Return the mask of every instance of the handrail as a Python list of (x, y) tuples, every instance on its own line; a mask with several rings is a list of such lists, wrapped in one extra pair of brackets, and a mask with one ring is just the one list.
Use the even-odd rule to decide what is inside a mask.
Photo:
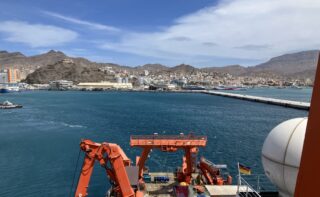
[(277, 189), (270, 181), (265, 174), (253, 174), (249, 175), (241, 175), (242, 178), (246, 180), (246, 182), (250, 183), (250, 184), (256, 191), (260, 193), (262, 191), (277, 191)]
[[(245, 179), (238, 175), (237, 178), (238, 176), (238, 184), (237, 193), (239, 197), (240, 195), (238, 194), (243, 193), (244, 193), (246, 197), (261, 197), (261, 195), (254, 189), (253, 188)], [(240, 188), (244, 187), (242, 186), (246, 187), (246, 191), (240, 191)]]
[(207, 140), (207, 136), (185, 135), (158, 135), (154, 134), (156, 135), (133, 135), (129, 138), (133, 140), (146, 139), (168, 139), (172, 140), (176, 139), (181, 140), (181, 139), (196, 140)]

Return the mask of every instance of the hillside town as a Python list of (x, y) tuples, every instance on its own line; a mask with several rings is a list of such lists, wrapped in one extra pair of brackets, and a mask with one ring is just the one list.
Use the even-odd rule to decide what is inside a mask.
[[(90, 90), (94, 91), (111, 90), (157, 90), (168, 91), (191, 90), (244, 90), (248, 88), (257, 87), (295, 88), (299, 88), (313, 85), (313, 81), (309, 78), (302, 79), (287, 79), (274, 76), (265, 77), (257, 76), (234, 76), (229, 73), (195, 69), (188, 65), (181, 65), (177, 66), (175, 71), (154, 71), (154, 69), (121, 69), (108, 66), (99, 67), (97, 72), (110, 77), (108, 81), (103, 80), (99, 81), (74, 81), (69, 79), (61, 78), (55, 80), (51, 80), (46, 83), (28, 83), (28, 80), (32, 74), (33, 70), (26, 74), (21, 74), (22, 72), (14, 66), (0, 70), (0, 83), (2, 89), (6, 88), (10, 91), (29, 90)], [(75, 64), (72, 59), (64, 59), (57, 62), (57, 64), (67, 66), (74, 66)]]

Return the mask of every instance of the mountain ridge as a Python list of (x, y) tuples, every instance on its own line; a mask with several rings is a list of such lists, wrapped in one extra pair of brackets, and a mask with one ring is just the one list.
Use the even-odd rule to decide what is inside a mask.
[(0, 51), (0, 65), (6, 67), (14, 66), (19, 69), (26, 70), (24, 69), (35, 70), (48, 65), (53, 65), (65, 59), (71, 59), (75, 65), (91, 68), (112, 67), (113, 70), (118, 71), (125, 70), (132, 73), (141, 73), (147, 70), (152, 74), (170, 73), (181, 74), (193, 74), (199, 71), (222, 73), (227, 73), (236, 76), (261, 77), (265, 77), (269, 76), (282, 78), (295, 78), (299, 79), (304, 78), (309, 78), (313, 79), (316, 67), (316, 63), (318, 58), (319, 50), (312, 50), (286, 54), (271, 58), (265, 62), (254, 66), (246, 67), (239, 65), (231, 65), (219, 67), (211, 67), (197, 68), (191, 65), (186, 64), (182, 64), (172, 67), (161, 64), (145, 64), (141, 66), (132, 67), (111, 63), (97, 63), (81, 57), (70, 57), (60, 51), (51, 50), (46, 53), (32, 56), (26, 56), (19, 52)]

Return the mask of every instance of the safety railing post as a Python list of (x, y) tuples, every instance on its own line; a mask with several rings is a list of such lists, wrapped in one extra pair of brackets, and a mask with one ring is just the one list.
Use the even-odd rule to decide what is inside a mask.
[(258, 175), (257, 186), (257, 192), (260, 193), (260, 175)]
[(237, 194), (239, 194), (240, 184), (241, 184), (240, 181), (240, 176), (238, 176), (238, 180), (237, 189)]
[(248, 186), (247, 184), (246, 191), (246, 197), (248, 197)]

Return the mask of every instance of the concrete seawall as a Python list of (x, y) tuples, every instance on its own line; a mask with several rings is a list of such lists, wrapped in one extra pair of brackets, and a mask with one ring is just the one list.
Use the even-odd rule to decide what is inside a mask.
[(230, 93), (225, 92), (211, 91), (202, 91), (201, 93), (219, 96), (221, 96), (233, 98), (250, 101), (263, 103), (268, 104), (276, 105), (291, 108), (305, 110), (309, 110), (310, 106), (310, 103), (306, 102), (293, 101), (287, 100), (270, 98), (255, 96), (246, 95)]

